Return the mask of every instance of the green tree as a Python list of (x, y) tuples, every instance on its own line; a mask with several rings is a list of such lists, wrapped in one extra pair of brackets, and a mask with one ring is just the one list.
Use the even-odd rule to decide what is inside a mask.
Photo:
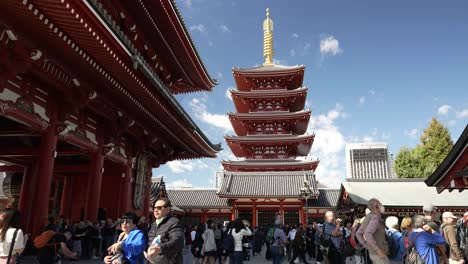
[(432, 119), (429, 125), (423, 132), (420, 138), (422, 146), (422, 157), (426, 164), (426, 165), (434, 167), (430, 174), (439, 166), (451, 150), (453, 146), (453, 142), (450, 136), (448, 129), (440, 122), (436, 118), (432, 118)]
[(453, 147), (453, 142), (450, 136), (448, 129), (440, 122), (435, 118), (432, 119), (427, 128), (423, 132), (420, 138), (421, 143), (412, 149), (405, 147), (401, 148), (396, 157), (394, 165), (394, 170), (399, 178), (428, 178), (442, 162)]
[(420, 151), (416, 151), (416, 149), (410, 149), (404, 145), (399, 151), (395, 159), (394, 166), (394, 170), (399, 178), (417, 178), (422, 177), (421, 164), (421, 158), (417, 155), (419, 155)]

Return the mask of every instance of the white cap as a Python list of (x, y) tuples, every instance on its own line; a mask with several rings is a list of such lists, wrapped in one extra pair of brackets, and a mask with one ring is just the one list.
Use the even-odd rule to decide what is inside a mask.
[(455, 214), (454, 216), (452, 212), (445, 212), (442, 214), (442, 218), (450, 218), (457, 219), (459, 218), (455, 216)]

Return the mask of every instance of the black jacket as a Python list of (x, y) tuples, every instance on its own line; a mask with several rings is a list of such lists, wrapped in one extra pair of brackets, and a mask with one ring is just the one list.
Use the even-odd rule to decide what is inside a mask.
[(182, 226), (179, 223), (179, 219), (170, 215), (169, 215), (158, 225), (153, 223), (150, 230), (148, 234), (148, 242), (150, 247), (152, 242), (159, 234), (162, 242), (159, 245), (161, 249), (160, 253), (155, 259), (155, 263), (162, 264), (183, 264), (183, 258), (182, 253), (184, 246), (184, 234)]

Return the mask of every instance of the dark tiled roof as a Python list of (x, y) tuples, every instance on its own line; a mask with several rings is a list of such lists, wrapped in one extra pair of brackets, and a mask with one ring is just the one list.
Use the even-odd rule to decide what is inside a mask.
[(340, 193), (340, 189), (319, 189), (319, 197), (316, 199), (309, 199), (308, 202), (308, 206), (311, 207), (317, 207), (332, 208), (336, 207), (338, 202)]
[(167, 190), (168, 196), (174, 206), (175, 205), (181, 209), (198, 208), (230, 208), (232, 207), (228, 204), (228, 200), (223, 198), (219, 198), (216, 193), (218, 191), (215, 189), (174, 189), (170, 190)]
[(165, 182), (164, 182), (162, 177), (161, 177), (152, 182), (150, 193), (150, 205), (153, 206), (155, 201), (160, 197), (167, 197), (167, 194), (165, 186)]
[(306, 178), (315, 192), (311, 195), (318, 195), (318, 191), (316, 185), (314, 175), (312, 171), (303, 172), (301, 171), (284, 171), (280, 172), (225, 172), (221, 188), (217, 195), (224, 197), (300, 197), (301, 195), (300, 189), (303, 187), (304, 181)]

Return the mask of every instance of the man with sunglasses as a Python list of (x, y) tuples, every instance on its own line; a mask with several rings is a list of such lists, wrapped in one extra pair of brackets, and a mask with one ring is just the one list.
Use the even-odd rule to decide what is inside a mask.
[(154, 205), (154, 215), (156, 219), (152, 225), (148, 235), (148, 258), (152, 263), (163, 264), (183, 264), (183, 259), (182, 253), (184, 246), (184, 232), (182, 227), (179, 223), (179, 220), (171, 214), (171, 203), (169, 199), (165, 198), (159, 198)]

